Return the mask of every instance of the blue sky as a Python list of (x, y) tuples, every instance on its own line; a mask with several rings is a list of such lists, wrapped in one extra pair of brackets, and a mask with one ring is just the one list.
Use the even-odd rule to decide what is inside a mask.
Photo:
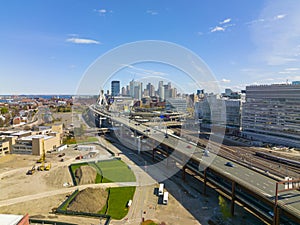
[[(237, 90), (243, 89), (246, 85), (255, 84), (281, 83), (300, 79), (300, 1), (294, 0), (253, 0), (249, 1), (233, 0), (222, 1), (215, 0), (97, 0), (82, 1), (78, 0), (11, 0), (1, 1), (0, 14), (0, 94), (74, 94), (85, 72), (96, 59), (110, 50), (126, 43), (145, 40), (160, 40), (175, 43), (189, 49), (202, 58), (214, 74), (221, 89), (228, 87)], [(161, 66), (150, 68), (148, 64), (145, 69), (160, 72)], [(190, 87), (183, 78), (182, 83), (185, 89), (191, 91)], [(143, 65), (136, 65), (143, 69)]]

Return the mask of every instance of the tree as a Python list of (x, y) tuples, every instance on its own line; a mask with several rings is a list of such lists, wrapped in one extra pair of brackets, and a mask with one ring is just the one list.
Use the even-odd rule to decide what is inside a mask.
[(1, 114), (7, 114), (9, 111), (7, 107), (2, 107), (1, 110)]

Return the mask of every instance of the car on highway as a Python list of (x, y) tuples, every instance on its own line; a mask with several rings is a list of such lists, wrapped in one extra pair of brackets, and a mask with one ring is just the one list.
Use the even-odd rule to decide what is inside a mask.
[(226, 162), (225, 166), (232, 167), (234, 167), (234, 164), (231, 162)]
[(65, 153), (61, 153), (63, 154), (59, 154), (58, 157), (62, 157), (65, 156)]

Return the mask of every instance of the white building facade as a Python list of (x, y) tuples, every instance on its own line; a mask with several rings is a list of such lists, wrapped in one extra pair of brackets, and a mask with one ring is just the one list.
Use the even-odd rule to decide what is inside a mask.
[(300, 84), (275, 84), (271, 85), (250, 86), (246, 87), (246, 101), (243, 106), (242, 119), (242, 126), (243, 134), (250, 138), (257, 140), (288, 146), (300, 148)]

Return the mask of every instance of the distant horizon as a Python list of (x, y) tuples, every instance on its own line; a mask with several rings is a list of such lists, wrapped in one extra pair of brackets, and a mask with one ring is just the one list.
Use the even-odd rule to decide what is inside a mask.
[[(55, 93), (37, 93), (39, 94), (33, 93), (34, 94), (30, 93), (26, 94), (0, 94), (0, 97), (5, 96), (60, 96), (98, 96), (99, 94), (100, 93), (90, 94), (75, 94), (63, 93), (59, 94)], [(300, 82), (300, 81), (296, 80), (293, 80), (293, 81), (278, 83), (254, 84), (246, 86), (245, 89), (239, 90), (235, 90), (231, 88), (227, 88), (230, 89), (234, 92), (241, 92), (246, 90), (246, 87), (250, 86), (254, 86), (275, 85), (282, 85), (286, 84), (288, 85), (292, 85), (293, 82)], [(228, 89), (226, 88), (220, 93), (213, 93), (215, 94), (219, 94), (224, 93), (225, 89)], [(193, 93), (195, 94), (197, 91), (196, 89)], [(183, 94), (191, 94), (189, 93), (180, 93)], [(104, 93), (106, 93), (107, 89), (106, 89)], [(204, 92), (204, 93), (208, 93), (209, 92)], [(122, 96), (121, 92), (120, 95), (121, 96)], [(112, 91), (110, 90), (109, 90), (110, 92)], [(300, 84), (295, 84), (298, 85)], [(203, 90), (205, 91), (205, 89)]]

